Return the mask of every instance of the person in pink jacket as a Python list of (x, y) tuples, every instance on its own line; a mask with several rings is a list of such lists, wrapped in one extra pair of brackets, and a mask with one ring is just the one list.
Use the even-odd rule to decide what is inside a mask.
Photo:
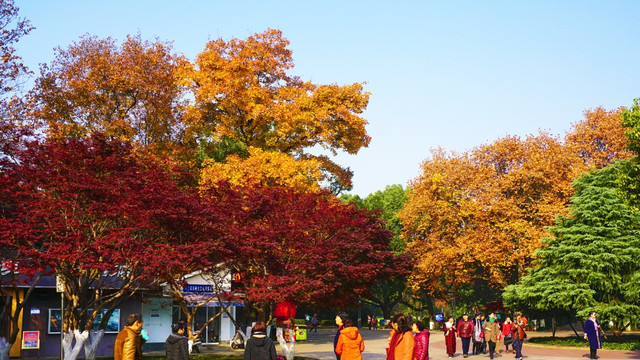
[(413, 360), (429, 360), (429, 339), (430, 333), (428, 329), (425, 329), (425, 325), (420, 321), (413, 321), (412, 325), (412, 329), (415, 334), (414, 337), (414, 349)]

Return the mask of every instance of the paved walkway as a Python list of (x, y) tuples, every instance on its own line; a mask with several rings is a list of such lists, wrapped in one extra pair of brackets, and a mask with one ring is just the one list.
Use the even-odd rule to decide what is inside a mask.
[[(322, 329), (315, 333), (308, 334), (308, 340), (295, 342), (295, 353), (297, 357), (304, 357), (322, 360), (334, 360), (335, 356), (333, 352), (333, 340), (336, 329)], [(522, 352), (525, 360), (542, 360), (589, 359), (589, 348), (558, 348), (542, 346), (525, 342)], [(365, 350), (363, 354), (363, 360), (386, 360), (386, 353), (385, 349), (388, 345), (389, 330), (370, 331), (364, 328), (361, 333), (365, 341)], [(448, 359), (445, 348), (443, 332), (437, 330), (432, 332), (429, 351), (431, 360), (443, 360)], [(640, 351), (626, 351), (604, 350), (600, 349), (597, 353), (602, 360), (611, 359), (640, 359)], [(228, 345), (212, 346), (207, 352), (243, 355), (243, 350), (233, 350)], [(511, 360), (515, 357), (513, 353), (506, 354), (502, 352), (495, 357), (496, 360)], [(550, 332), (528, 332), (530, 337), (541, 336), (551, 336)], [(462, 360), (461, 344), (458, 340), (455, 359)], [(471, 360), (480, 360), (489, 359), (489, 355), (478, 355), (467, 358)], [(570, 333), (558, 333), (557, 336), (566, 336)], [(278, 354), (282, 354), (278, 345), (277, 347)]]

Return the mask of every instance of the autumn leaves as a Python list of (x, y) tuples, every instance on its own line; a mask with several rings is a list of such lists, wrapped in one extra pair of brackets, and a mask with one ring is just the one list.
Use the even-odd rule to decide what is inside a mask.
[[(57, 49), (55, 60), (44, 66), (34, 88), (29, 94), (27, 112), (34, 123), (44, 126), (49, 137), (82, 137), (97, 131), (118, 139), (135, 142), (145, 151), (197, 168), (202, 159), (217, 156), (222, 161), (230, 154), (237, 154), (234, 167), (239, 171), (248, 171), (259, 162), (265, 164), (269, 158), (289, 159), (291, 169), (312, 161), (316, 171), (310, 174), (306, 165), (297, 170), (300, 177), (310, 177), (304, 186), (313, 188), (318, 180), (334, 179), (343, 187), (350, 188), (351, 174), (326, 157), (308, 153), (309, 148), (319, 146), (334, 152), (343, 151), (354, 154), (371, 141), (365, 130), (366, 120), (359, 116), (367, 105), (369, 96), (358, 83), (344, 86), (315, 84), (288, 74), (294, 63), (286, 40), (278, 30), (268, 30), (241, 40), (211, 40), (193, 62), (173, 52), (170, 43), (144, 41), (138, 36), (130, 36), (120, 45), (113, 40), (86, 36), (66, 49)], [(252, 161), (244, 164), (244, 159), (259, 153)]]
[(413, 287), (426, 290), (430, 295), (438, 297), (480, 279), (497, 289), (518, 281), (526, 268), (532, 262), (534, 251), (542, 245), (540, 239), (545, 233), (545, 227), (552, 225), (556, 216), (566, 212), (566, 206), (572, 194), (572, 181), (590, 169), (603, 167), (618, 159), (632, 157), (632, 153), (626, 149), (626, 141), (620, 117), (620, 109), (608, 112), (601, 108), (586, 111), (584, 120), (575, 124), (563, 140), (543, 132), (523, 138), (508, 136), (461, 154), (435, 150), (422, 165), (420, 176), (411, 182), (407, 203), (399, 215), (405, 230), (404, 237), (409, 242), (408, 249), (416, 261), (416, 267), (411, 276)]

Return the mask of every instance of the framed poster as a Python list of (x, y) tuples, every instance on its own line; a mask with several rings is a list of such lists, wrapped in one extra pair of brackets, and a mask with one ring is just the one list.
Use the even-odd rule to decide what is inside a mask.
[(23, 331), (22, 342), (22, 349), (39, 349), (39, 331)]
[[(106, 329), (106, 333), (118, 333), (120, 330), (119, 326), (120, 324), (120, 309), (115, 309), (112, 314), (108, 321)], [(94, 319), (93, 326), (93, 330), (97, 331), (104, 315), (107, 312), (104, 309), (103, 312), (97, 314), (96, 318)]]
[(48, 334), (60, 334), (62, 326), (62, 316), (61, 309), (49, 309), (48, 328)]

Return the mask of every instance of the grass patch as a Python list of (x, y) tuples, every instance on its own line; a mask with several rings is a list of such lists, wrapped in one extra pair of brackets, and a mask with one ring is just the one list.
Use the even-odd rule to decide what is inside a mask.
[[(610, 336), (602, 341), (602, 349), (619, 350), (640, 350), (640, 335), (636, 334), (624, 335), (624, 334), (617, 337)], [(582, 338), (573, 336), (571, 337), (558, 337), (554, 338), (550, 337), (536, 337), (529, 339), (530, 343), (554, 346), (577, 347), (589, 348), (589, 343)]]

